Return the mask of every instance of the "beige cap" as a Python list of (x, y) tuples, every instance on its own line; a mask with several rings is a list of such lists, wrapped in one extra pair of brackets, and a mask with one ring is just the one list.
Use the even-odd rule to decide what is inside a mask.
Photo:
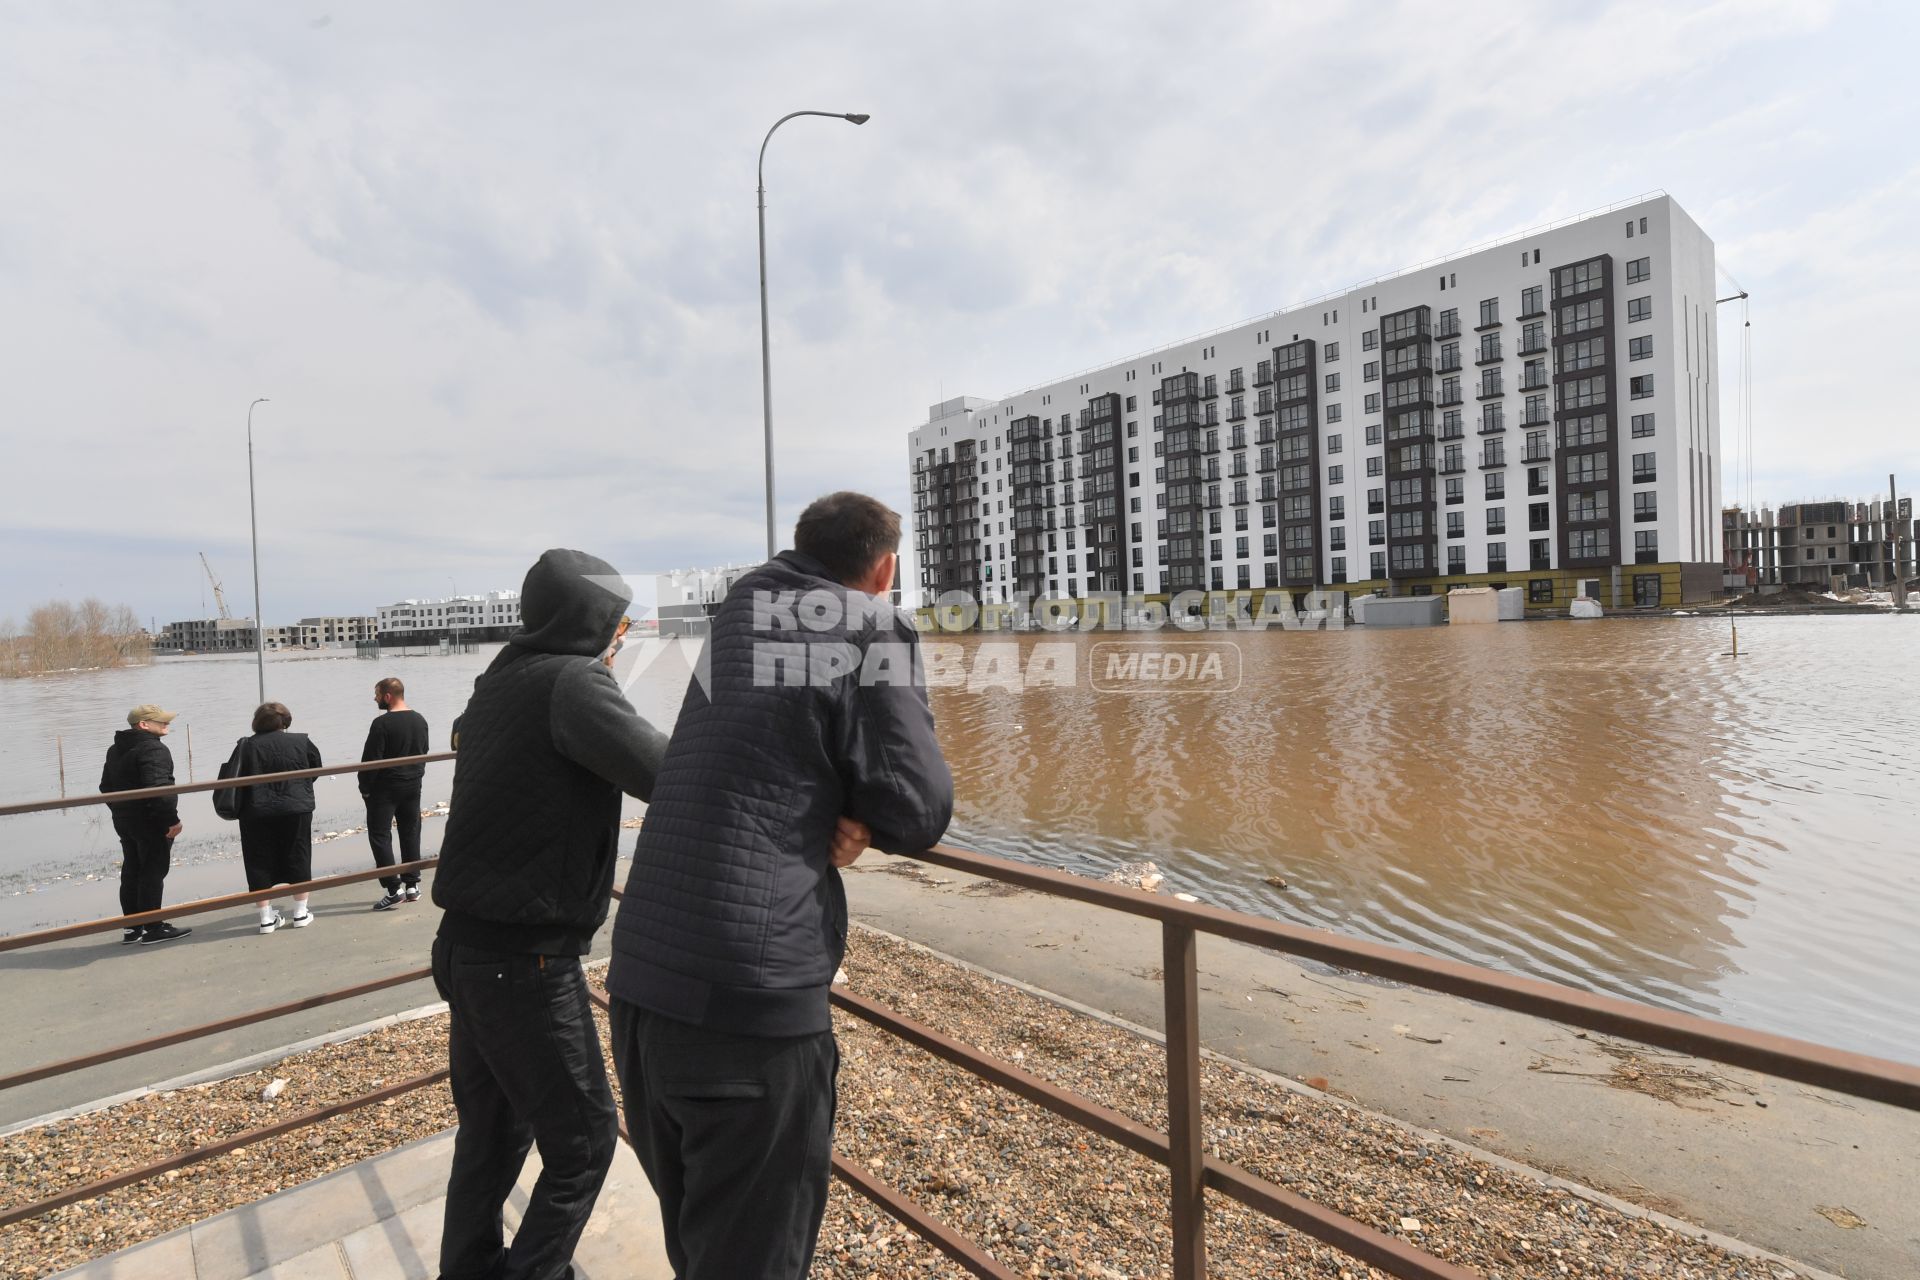
[(169, 724), (178, 714), (164, 709), (155, 704), (143, 704), (130, 710), (127, 717), (129, 725), (136, 727), (142, 723)]

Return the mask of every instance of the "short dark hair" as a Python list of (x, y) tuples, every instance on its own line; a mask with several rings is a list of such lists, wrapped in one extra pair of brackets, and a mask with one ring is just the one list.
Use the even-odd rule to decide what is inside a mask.
[(901, 516), (876, 499), (853, 491), (841, 491), (821, 497), (807, 507), (796, 523), (794, 545), (798, 551), (818, 561), (836, 581), (847, 584), (866, 575), (884, 554), (898, 550), (901, 534)]
[(377, 696), (385, 696), (391, 698), (404, 698), (405, 691), (403, 683), (398, 677), (386, 677), (376, 683), (375, 692)]
[(284, 730), (290, 727), (292, 720), (291, 713), (285, 705), (275, 702), (268, 702), (260, 705), (255, 711), (252, 721), (252, 732), (258, 734)]

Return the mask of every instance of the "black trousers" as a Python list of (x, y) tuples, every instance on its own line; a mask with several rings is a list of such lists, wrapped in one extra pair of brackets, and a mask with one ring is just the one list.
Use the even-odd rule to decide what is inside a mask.
[(812, 1260), (827, 1200), (839, 1055), (832, 1031), (792, 1038), (756, 1038), (716, 1032), (674, 1021), (616, 999), (612, 1003), (612, 1046), (633, 1146), (660, 1202), (667, 1252), (677, 1280), (803, 1280)]
[[(570, 1280), (572, 1258), (614, 1154), (617, 1118), (579, 958), (493, 953), (435, 939), (431, 956), (435, 983), (451, 1009), (449, 1048), (452, 1092), (459, 1118), (448, 1188), (440, 1261), (441, 1280)], [(510, 1248), (504, 1247), (502, 1210), (531, 1148), (537, 1144), (543, 1165)]]
[[(421, 824), (420, 809), (421, 788), (416, 785), (407, 790), (387, 792), (375, 791), (365, 795), (368, 838), (376, 865), (380, 867), (394, 866), (393, 833), (397, 826), (400, 850), (400, 863), (419, 861)], [(382, 877), (380, 883), (391, 894), (404, 886), (418, 886), (420, 873), (415, 869), (392, 877)]]
[(125, 915), (158, 909), (162, 904), (164, 880), (170, 868), (170, 852), (173, 841), (166, 834), (168, 827), (155, 819), (122, 817), (115, 814), (113, 824), (123, 851), (119, 891), (121, 913)]

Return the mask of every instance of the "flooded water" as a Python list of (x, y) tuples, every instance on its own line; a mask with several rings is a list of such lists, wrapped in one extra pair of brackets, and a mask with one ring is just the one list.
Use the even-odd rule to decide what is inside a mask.
[[(1209, 633), (1238, 647), (1241, 687), (1223, 694), (1103, 693), (1089, 687), (1092, 635), (963, 639), (963, 656), (986, 644), (1070, 644), (1080, 662), (1075, 686), (935, 690), (936, 719), (958, 783), (954, 843), (1091, 873), (1146, 858), (1205, 901), (1911, 1061), (1920, 1061), (1920, 700), (1920, 624), (1908, 617), (1760, 618), (1741, 623), (1741, 658), (1729, 659), (1725, 621), (1624, 619), (1405, 631)], [(141, 670), (0, 683), (0, 795), (21, 800), (55, 792), (53, 734), (66, 736), (70, 788), (92, 790), (107, 737), (132, 704), (153, 699), (183, 712), (170, 743), (185, 777), (184, 726), (192, 723), (197, 774), (210, 777), (254, 704), (250, 661), (172, 661)], [(433, 726), (435, 749), (491, 653), (370, 663), (344, 658), (270, 660), (269, 694), (288, 704), (331, 761), (358, 756), (376, 676), (395, 670)], [(110, 873), (118, 850), (98, 813), (0, 820), (0, 894), (84, 870)], [(681, 699), (687, 667), (673, 657), (646, 667), (629, 686), (635, 705), (664, 726)], [(231, 857), (232, 832), (199, 796), (187, 809), (186, 857)], [(352, 781), (324, 784), (316, 831), (359, 821)], [(447, 766), (429, 771), (427, 800), (444, 797)]]

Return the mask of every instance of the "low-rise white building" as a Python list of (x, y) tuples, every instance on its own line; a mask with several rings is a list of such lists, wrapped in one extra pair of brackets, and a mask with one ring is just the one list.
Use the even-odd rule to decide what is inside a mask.
[(659, 632), (662, 636), (707, 634), (712, 616), (738, 579), (759, 565), (727, 565), (719, 568), (675, 570), (656, 575), (656, 592)]
[(519, 593), (515, 591), (495, 591), (477, 595), (458, 595), (426, 599), (408, 599), (380, 607), (377, 612), (377, 634), (381, 640), (401, 644), (445, 637), (465, 641), (502, 641), (521, 626)]

